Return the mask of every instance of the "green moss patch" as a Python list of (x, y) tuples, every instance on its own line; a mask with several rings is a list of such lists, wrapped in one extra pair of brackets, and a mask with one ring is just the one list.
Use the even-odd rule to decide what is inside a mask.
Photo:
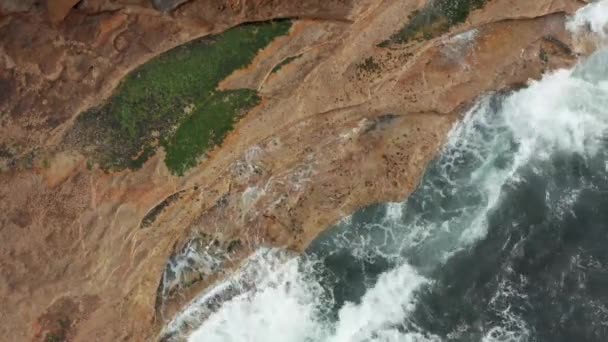
[(221, 92), (216, 89), (219, 82), (235, 71), (249, 65), (259, 50), (265, 47), (276, 37), (287, 33), (292, 25), (289, 21), (278, 21), (243, 25), (229, 30), (221, 34), (189, 43), (174, 49), (145, 64), (127, 76), (106, 104), (82, 114), (68, 139), (82, 147), (103, 168), (113, 170), (139, 167), (153, 154), (160, 144), (167, 149), (166, 164), (173, 173), (181, 174), (189, 167), (196, 165), (196, 161), (210, 148), (220, 143), (240, 114), (260, 102), (255, 91), (245, 89)]
[(421, 41), (431, 39), (445, 33), (454, 25), (464, 22), (468, 17), (471, 11), (481, 8), (490, 0), (437, 0), (429, 2), (426, 7), (419, 11), (413, 12), (408, 18), (408, 22), (403, 28), (393, 35), (387, 40), (378, 45), (381, 47), (388, 47), (399, 44), (404, 44), (413, 41)]
[(235, 121), (243, 110), (257, 105), (260, 99), (254, 90), (244, 89), (214, 93), (210, 96), (183, 122), (171, 137), (163, 141), (167, 154), (165, 161), (169, 168), (179, 174), (196, 165), (199, 156), (213, 146), (221, 143), (227, 133), (232, 130)]

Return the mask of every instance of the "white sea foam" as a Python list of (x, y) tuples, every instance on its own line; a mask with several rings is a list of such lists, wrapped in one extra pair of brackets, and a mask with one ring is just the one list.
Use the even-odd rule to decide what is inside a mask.
[[(166, 337), (172, 336), (171, 341), (182, 341), (192, 328), (197, 328), (210, 316), (214, 314), (217, 307), (223, 304), (242, 297), (246, 298), (259, 289), (270, 286), (277, 280), (277, 276), (285, 276), (284, 270), (294, 271), (293, 267), (295, 258), (293, 254), (282, 250), (261, 248), (246, 260), (237, 272), (202, 294), (192, 302), (170, 322), (160, 335)], [(288, 272), (287, 275), (295, 275)]]
[(522, 294), (517, 285), (503, 279), (500, 283), (496, 292), (488, 304), (488, 309), (493, 310), (501, 320), (501, 324), (492, 324), (480, 342), (519, 342), (528, 341), (532, 334), (526, 321), (519, 315), (518, 315), (510, 304), (514, 297), (520, 300), (525, 300), (526, 296)]
[(608, 38), (608, 0), (601, 0), (590, 4), (577, 11), (573, 17), (567, 22), (567, 29), (574, 34), (583, 33), (592, 33), (598, 35), (603, 39)]
[[(556, 150), (586, 154), (594, 154), (597, 150), (600, 142), (608, 127), (608, 87), (604, 84), (598, 84), (586, 79), (577, 77), (576, 70), (561, 70), (546, 76), (540, 81), (532, 82), (528, 88), (516, 93), (507, 100), (504, 109), (506, 121), (520, 146), (518, 154), (522, 164), (531, 157), (547, 157)], [(600, 51), (593, 57), (608, 62), (608, 54), (604, 51)], [(594, 74), (601, 70), (590, 69), (588, 64), (581, 69)], [(604, 78), (608, 75), (598, 75)]]
[(299, 259), (292, 259), (270, 273), (256, 284), (257, 290), (240, 294), (225, 304), (216, 312), (212, 315), (190, 336), (189, 341), (227, 342), (254, 341), (286, 341), (303, 342), (324, 334), (324, 329), (321, 321), (320, 302), (322, 298), (322, 289), (319, 284), (306, 276), (306, 272), (302, 271)]
[(403, 203), (395, 202), (391, 202), (386, 205), (386, 220), (395, 222), (399, 222), (402, 219), (403, 215)]
[(422, 336), (416, 333), (400, 332), (397, 328), (402, 324), (414, 307), (415, 302), (413, 294), (418, 287), (428, 282), (425, 278), (419, 275), (416, 270), (406, 263), (405, 263), (381, 275), (374, 287), (370, 288), (363, 297), (360, 304), (346, 303), (339, 312), (339, 319), (334, 333), (328, 341), (335, 342), (380, 341), (423, 341)]
[[(314, 262), (303, 258), (293, 258), (286, 261), (277, 259), (275, 253), (263, 253), (263, 259), (258, 255), (257, 265), (263, 269), (266, 262), (271, 266), (272, 272), (264, 272), (264, 276), (255, 280), (254, 289), (246, 290), (228, 301), (215, 312), (187, 339), (192, 342), (207, 341), (237, 342), (244, 341), (258, 342), (287, 341), (301, 342), (310, 341), (344, 342), (367, 341), (437, 341), (437, 337), (427, 337), (415, 332), (403, 332), (398, 329), (414, 306), (414, 294), (416, 289), (428, 281), (419, 275), (410, 265), (404, 264), (382, 275), (374, 287), (370, 288), (359, 304), (346, 303), (338, 313), (338, 320), (335, 324), (325, 320), (326, 309), (332, 304), (332, 298), (326, 294), (314, 273)], [(217, 288), (229, 286), (227, 281)]]

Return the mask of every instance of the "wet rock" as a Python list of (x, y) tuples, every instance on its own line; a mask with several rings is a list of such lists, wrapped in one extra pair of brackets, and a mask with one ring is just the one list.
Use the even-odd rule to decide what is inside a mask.
[(161, 11), (166, 12), (170, 11), (174, 9), (180, 5), (191, 0), (151, 0), (155, 8)]

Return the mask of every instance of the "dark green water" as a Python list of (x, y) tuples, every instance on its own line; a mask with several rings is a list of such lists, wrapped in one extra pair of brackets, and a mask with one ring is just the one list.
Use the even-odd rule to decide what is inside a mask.
[[(457, 129), (440, 157), (429, 168), (418, 190), (403, 204), (382, 204), (365, 208), (318, 239), (308, 251), (321, 259), (328, 275), (325, 281), (335, 296), (334, 309), (337, 313), (345, 302), (359, 302), (364, 293), (376, 283), (379, 275), (406, 261), (434, 283), (418, 290), (416, 309), (397, 327), (404, 331), (414, 330), (449, 341), (608, 341), (608, 142), (605, 129), (608, 121), (608, 95), (606, 86), (608, 53), (600, 52), (573, 72), (560, 72), (519, 93), (495, 95), (485, 98)], [(523, 102), (534, 96), (538, 101)]]

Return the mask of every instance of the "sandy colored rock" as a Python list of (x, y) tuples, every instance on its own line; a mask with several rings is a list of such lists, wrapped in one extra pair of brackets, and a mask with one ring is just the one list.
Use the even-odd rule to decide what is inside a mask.
[[(385, 49), (377, 45), (403, 26), (408, 14), (422, 7), (425, 1), (236, 1), (216, 2), (190, 0), (168, 15), (160, 14), (145, 3), (91, 1), (71, 12), (55, 27), (34, 13), (0, 19), (0, 86), (10, 93), (0, 92), (0, 155), (4, 164), (0, 179), (0, 278), (0, 297), (2, 301), (0, 335), (10, 341), (42, 341), (52, 335), (75, 341), (153, 341), (164, 324), (190, 298), (222, 276), (259, 246), (278, 246), (301, 251), (324, 229), (357, 209), (376, 202), (403, 200), (416, 186), (427, 164), (436, 154), (451, 127), (482, 93), (520, 87), (530, 78), (539, 78), (543, 72), (573, 63), (570, 38), (564, 28), (566, 14), (581, 5), (577, 0), (523, 2), (496, 0), (470, 16), (467, 22), (434, 39)], [(171, 47), (245, 21), (263, 20), (275, 17), (299, 17), (289, 36), (277, 39), (261, 53), (248, 68), (238, 71), (221, 83), (223, 89), (246, 87), (257, 88), (265, 100), (238, 122), (235, 129), (207, 159), (183, 177), (172, 176), (164, 164), (161, 150), (138, 170), (107, 173), (89, 165), (78, 151), (66, 150), (61, 141), (80, 111), (103, 101), (128, 71)], [(192, 237), (203, 233), (223, 246), (238, 240), (231, 259), (219, 273), (196, 282), (172, 298), (158, 298), (159, 283), (169, 257)], [(276, 65), (293, 56), (298, 57), (274, 72)]]

